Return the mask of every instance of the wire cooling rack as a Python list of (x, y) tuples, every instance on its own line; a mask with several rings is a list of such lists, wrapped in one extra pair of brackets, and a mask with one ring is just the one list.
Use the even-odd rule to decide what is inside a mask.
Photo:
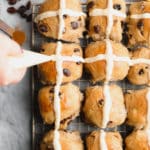
[[(38, 92), (42, 85), (39, 81), (39, 77), (37, 69), (35, 66), (32, 70), (32, 150), (39, 150), (39, 145), (42, 138), (45, 133), (54, 128), (52, 127), (54, 126), (44, 124), (41, 117), (38, 104), (38, 97), (37, 99)], [(84, 140), (85, 135), (89, 134), (90, 132), (94, 130), (98, 130), (98, 128), (92, 125), (86, 124), (83, 120), (82, 115), (81, 113), (79, 117), (78, 117), (73, 121), (72, 121), (68, 127), (68, 130), (71, 131), (76, 130), (80, 131), (82, 137)], [(51, 39), (49, 39), (41, 35), (37, 30), (36, 26), (33, 21), (32, 26), (32, 49), (37, 52), (39, 52), (41, 44), (45, 42), (56, 42), (55, 40)], [(78, 86), (83, 93), (84, 93), (85, 89), (91, 85), (93, 84), (90, 81), (90, 76), (85, 72), (87, 71), (82, 71), (84, 72), (82, 78), (74, 82), (73, 83)], [(113, 128), (108, 128), (105, 130), (110, 131), (119, 131), (124, 139), (132, 130), (132, 128), (124, 124), (123, 125)], [(115, 84), (119, 84), (125, 93), (127, 90), (139, 89), (145, 87), (143, 86), (136, 86), (129, 83), (127, 79), (124, 80), (119, 82), (115, 82)], [(40, 5), (38, 5), (34, 4), (32, 9), (33, 19), (34, 21), (35, 16), (37, 16)], [(81, 42), (81, 46), (84, 50), (88, 43), (88, 39), (82, 39)], [(86, 3), (85, 5), (86, 0), (80, 0), (82, 1), (83, 11), (86, 12)], [(126, 1), (127, 5), (131, 4), (129, 3), (137, 2), (137, 0), (128, 1), (130, 0)], [(102, 83), (100, 82), (96, 84), (98, 85), (102, 85)]]

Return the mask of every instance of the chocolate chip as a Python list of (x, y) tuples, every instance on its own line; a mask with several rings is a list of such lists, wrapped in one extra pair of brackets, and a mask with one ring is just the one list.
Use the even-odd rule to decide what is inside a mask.
[(31, 14), (27, 16), (26, 19), (27, 22), (31, 22), (32, 20), (32, 14)]
[(113, 7), (114, 9), (121, 10), (121, 5), (119, 4), (114, 4)]
[(148, 69), (150, 67), (146, 66), (145, 69)]
[(78, 28), (78, 22), (71, 22), (72, 29), (74, 29), (74, 30)]
[(80, 16), (78, 20), (79, 21), (81, 21), (82, 20)]
[(65, 19), (68, 17), (65, 13), (63, 16), (64, 20)]
[(122, 27), (124, 32), (127, 32), (129, 30), (128, 23), (122, 21), (121, 24)]
[(80, 52), (80, 49), (79, 48), (75, 48), (74, 50), (75, 54), (76, 52)]
[(84, 30), (83, 35), (85, 38), (88, 34), (88, 32), (86, 31), (85, 32)]
[(22, 13), (19, 15), (23, 18), (26, 18), (27, 16), (27, 14), (23, 13)]
[(129, 38), (127, 34), (125, 33), (123, 33), (122, 35), (123, 37), (122, 42), (125, 46), (126, 45), (129, 43)]
[(47, 26), (43, 24), (42, 24), (40, 25), (39, 26), (39, 30), (42, 32), (48, 32)]
[(86, 29), (89, 29), (90, 22), (88, 18), (86, 21)]
[[(69, 117), (65, 118), (65, 119), (61, 120), (61, 124), (65, 124), (67, 122), (69, 123), (72, 120), (72, 118), (74, 115), (69, 116)], [(69, 121), (69, 122), (68, 121)]]
[(62, 95), (60, 91), (59, 94), (60, 97)]
[(139, 75), (143, 75), (144, 74), (144, 70), (142, 69), (140, 69), (138, 73)]
[(8, 0), (9, 5), (13, 5), (16, 4), (17, 0)]
[(87, 10), (91, 9), (94, 5), (94, 2), (92, 1), (88, 3), (87, 6)]
[(27, 10), (25, 6), (23, 5), (18, 8), (18, 13), (21, 14), (25, 13), (26, 9)]
[(71, 73), (69, 69), (64, 68), (63, 70), (63, 74), (68, 77), (71, 76)]
[(81, 65), (83, 63), (79, 61), (80, 62), (76, 62), (77, 65)]
[(94, 32), (97, 33), (101, 32), (100, 31), (100, 26), (98, 25), (96, 25), (92, 28), (94, 28)]
[(49, 92), (52, 93), (54, 93), (54, 88), (51, 88)]
[(137, 28), (140, 29), (144, 26), (143, 21), (141, 20), (139, 20), (137, 24)]
[(11, 14), (13, 14), (17, 12), (17, 10), (13, 7), (8, 7), (7, 12)]
[(44, 52), (45, 50), (44, 49), (40, 49), (40, 52)]
[(104, 101), (105, 100), (101, 99), (97, 102), (102, 106), (103, 106), (104, 102)]
[(113, 122), (114, 121), (109, 121), (107, 124), (108, 126), (112, 124)]
[(129, 37), (132, 38), (132, 34), (129, 34)]
[(31, 7), (31, 1), (28, 1), (26, 5), (26, 9), (29, 10)]

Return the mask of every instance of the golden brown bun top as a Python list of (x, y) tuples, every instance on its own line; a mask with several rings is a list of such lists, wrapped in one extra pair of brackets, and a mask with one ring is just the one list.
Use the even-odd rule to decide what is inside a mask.
[(139, 2), (136, 2), (131, 5), (129, 10), (131, 15), (134, 14), (150, 13), (150, 1), (148, 2), (149, 1), (145, 2), (147, 1), (143, 1)]
[(125, 94), (125, 101), (126, 107), (128, 114), (128, 118), (127, 120), (128, 124), (129, 124), (136, 127), (138, 129), (144, 128), (146, 126), (147, 120), (147, 96), (148, 88), (144, 88), (146, 89), (135, 90), (127, 91), (129, 92)]
[[(82, 99), (83, 101), (83, 96), (79, 90), (80, 89), (76, 86), (70, 83), (69, 84), (61, 85), (59, 94), (60, 100), (61, 116), (60, 129), (66, 129), (68, 125), (73, 119), (79, 115), (81, 104)], [(43, 119), (45, 123), (51, 124), (54, 123), (55, 119), (54, 106), (54, 87), (50, 86), (49, 86), (42, 88), (39, 92), (38, 98), (39, 100), (39, 105), (41, 114)], [(73, 93), (75, 94), (72, 94)]]
[[(122, 150), (122, 140), (121, 136), (119, 132), (106, 132), (106, 141), (108, 149), (117, 150)], [(100, 148), (100, 132), (98, 131), (93, 131), (86, 139), (87, 150), (99, 150)]]
[[(105, 54), (106, 50), (106, 42), (104, 41), (97, 41), (97, 42), (89, 44), (86, 49), (85, 56), (88, 57), (94, 57), (98, 55), (99, 54)], [(111, 41), (112, 48), (113, 54), (115, 54), (117, 56), (129, 57), (129, 53), (126, 47), (125, 48), (122, 44), (115, 42)]]
[[(57, 11), (60, 7), (60, 0), (46, 0), (41, 6), (39, 12), (40, 13), (48, 11)], [(80, 3), (80, 0), (65, 0), (66, 8), (69, 9), (77, 11), (81, 11), (80, 12), (82, 11)]]
[(141, 58), (150, 59), (150, 49), (148, 48), (143, 47), (138, 49), (134, 51), (133, 51), (132, 56), (133, 60), (135, 58)]
[[(86, 91), (86, 100), (83, 109), (84, 114), (87, 122), (92, 123), (101, 128), (102, 127), (103, 115), (103, 111), (104, 103), (106, 99), (105, 98), (103, 88), (105, 87), (99, 86), (96, 86), (92, 87), (88, 87)], [(124, 103), (124, 99), (122, 89), (118, 86), (113, 84), (109, 86), (110, 90), (110, 94), (112, 102), (112, 106), (110, 110), (110, 114), (109, 121), (107, 125), (107, 126), (111, 128), (112, 127), (119, 125), (123, 123), (126, 117), (126, 113)], [(117, 110), (116, 111), (115, 106), (117, 106)]]
[[(93, 9), (91, 8), (96, 8), (103, 9), (107, 8), (107, 4), (108, 0), (88, 0), (88, 8)], [(123, 0), (113, 0), (113, 7), (117, 9), (115, 10), (119, 10), (123, 12), (124, 14), (126, 12), (126, 8), (125, 1)], [(116, 8), (116, 5), (118, 5), (119, 9)]]
[(139, 130), (132, 132), (126, 139), (125, 141), (126, 145), (126, 150), (148, 150), (150, 149), (150, 145), (148, 145), (148, 140), (147, 133), (143, 130)]
[[(60, 137), (60, 141), (62, 150), (83, 150), (83, 144), (81, 139), (80, 136), (79, 132), (75, 131), (76, 132), (71, 132), (59, 131)], [(55, 131), (51, 131), (47, 133), (43, 139), (42, 143), (41, 144), (41, 150), (47, 150), (47, 148), (53, 148), (54, 132)]]

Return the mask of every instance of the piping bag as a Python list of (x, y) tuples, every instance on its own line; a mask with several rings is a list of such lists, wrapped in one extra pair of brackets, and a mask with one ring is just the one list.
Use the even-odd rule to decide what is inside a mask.
[(51, 60), (53, 60), (53, 55), (51, 56), (49, 56), (38, 53), (27, 50), (24, 50), (22, 54), (18, 56), (14, 57), (15, 56), (8, 56), (9, 58), (8, 57), (9, 64), (10, 62), (12, 66), (17, 69), (32, 67), (32, 66), (47, 62)]
[[(17, 56), (8, 56), (8, 60), (11, 65), (17, 69), (25, 68), (35, 66), (33, 65), (38, 65), (38, 64), (46, 62), (52, 60), (52, 57), (54, 56), (49, 56), (41, 54), (27, 50), (23, 50), (23, 53), (21, 55)], [(24, 32), (20, 30), (16, 29), (14, 29), (7, 24), (1, 19), (0, 20), (0, 29), (6, 33), (14, 40), (20, 45), (21, 45), (25, 42), (26, 38), (26, 36)]]

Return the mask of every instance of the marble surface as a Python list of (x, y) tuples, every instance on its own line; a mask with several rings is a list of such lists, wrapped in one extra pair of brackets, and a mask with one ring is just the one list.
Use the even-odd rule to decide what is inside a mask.
[[(19, 83), (17, 85), (13, 85), (4, 87), (0, 87), (0, 150), (30, 150), (31, 148), (31, 98), (30, 93), (31, 95), (30, 82), (30, 70), (29, 68), (23, 80)], [(31, 38), (30, 40), (31, 34), (31, 24), (26, 22), (25, 20), (20, 18), (19, 15), (11, 15), (6, 12), (6, 10), (8, 7), (7, 0), (0, 0), (0, 18), (7, 22), (10, 26), (15, 27), (19, 27), (26, 32), (27, 36), (27, 40), (25, 44), (23, 46), (24, 48), (28, 49), (30, 48)], [(29, 0), (20, 0), (15, 7), (17, 7), (22, 4), (27, 2)], [(34, 3), (41, 2), (41, 0), (33, 0)]]

